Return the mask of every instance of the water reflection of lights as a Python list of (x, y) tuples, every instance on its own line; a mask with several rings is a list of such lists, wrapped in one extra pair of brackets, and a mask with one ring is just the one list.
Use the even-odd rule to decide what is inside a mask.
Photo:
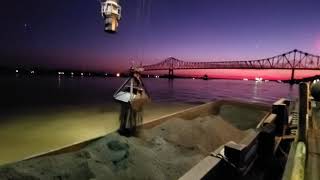
[(62, 77), (58, 76), (58, 88), (61, 88), (61, 78)]
[(258, 97), (258, 89), (260, 85), (259, 81), (257, 81), (254, 83), (253, 94), (253, 99), (257, 99)]

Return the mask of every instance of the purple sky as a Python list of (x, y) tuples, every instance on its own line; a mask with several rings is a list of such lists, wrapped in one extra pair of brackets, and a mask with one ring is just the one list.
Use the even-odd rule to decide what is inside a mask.
[(29, 65), (51, 67), (102, 70), (111, 70), (115, 71), (129, 67), (132, 60), (146, 64), (151, 64), (172, 56), (185, 60), (200, 61), (242, 60), (268, 57), (295, 49), (300, 49), (315, 54), (320, 54), (320, 0), (203, 0), (199, 1), (191, 0), (122, 0), (123, 12), (123, 18), (120, 25), (119, 33), (115, 35), (106, 34), (103, 30), (103, 21), (99, 13), (100, 5), (98, 0), (71, 0), (61, 1), (45, 0), (41, 1), (37, 0), (21, 1), (3, 0), (0, 9), (1, 28), (0, 33), (0, 65), (6, 64), (15, 65)]

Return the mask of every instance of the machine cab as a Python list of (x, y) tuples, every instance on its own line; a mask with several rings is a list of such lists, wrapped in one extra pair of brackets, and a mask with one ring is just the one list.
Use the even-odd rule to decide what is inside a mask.
[(105, 28), (104, 30), (109, 33), (116, 33), (118, 29), (119, 23), (119, 22), (121, 19), (121, 7), (119, 4), (119, 0), (102, 0), (101, 5), (101, 13), (104, 19), (105, 23)]

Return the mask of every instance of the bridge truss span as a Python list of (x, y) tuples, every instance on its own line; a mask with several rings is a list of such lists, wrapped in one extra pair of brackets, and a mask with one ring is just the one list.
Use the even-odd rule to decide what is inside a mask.
[(276, 56), (268, 58), (256, 60), (238, 61), (231, 61), (209, 62), (193, 62), (180, 60), (173, 57), (168, 58), (161, 62), (156, 64), (144, 66), (145, 71), (162, 70), (175, 69), (173, 70), (180, 69), (287, 69), (292, 70), (290, 69), (311, 70), (320, 70), (320, 56), (318, 56), (301, 51), (297, 50), (295, 50)]
[(283, 54), (268, 58), (260, 59), (256, 60), (236, 61), (231, 61), (209, 62), (193, 62), (180, 60), (176, 58), (172, 57), (168, 58), (161, 62), (155, 64), (144, 66), (143, 67), (145, 71), (169, 70), (169, 76), (173, 76), (173, 70), (192, 69), (273, 69), (292, 70), (292, 75), (291, 80), (294, 80), (294, 74), (295, 70), (320, 70), (320, 56), (312, 54), (297, 50), (293, 50)]

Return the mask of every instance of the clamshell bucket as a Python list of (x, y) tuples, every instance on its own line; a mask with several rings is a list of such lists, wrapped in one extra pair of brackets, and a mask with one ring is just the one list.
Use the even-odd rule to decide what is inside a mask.
[(150, 101), (150, 97), (142, 81), (139, 69), (134, 69), (132, 68), (130, 72), (130, 78), (126, 80), (126, 81), (118, 90), (114, 95), (114, 99), (121, 104), (120, 118), (120, 124), (119, 133), (126, 136), (130, 136), (135, 134), (137, 126), (142, 123), (142, 113), (144, 105)]
[[(144, 88), (134, 87), (131, 88), (131, 86), (124, 86), (123, 88), (114, 95), (114, 99), (119, 102), (128, 104), (136, 111), (142, 111), (143, 106), (150, 101), (149, 95), (147, 94), (145, 89)], [(128, 83), (130, 83), (129, 81)]]

